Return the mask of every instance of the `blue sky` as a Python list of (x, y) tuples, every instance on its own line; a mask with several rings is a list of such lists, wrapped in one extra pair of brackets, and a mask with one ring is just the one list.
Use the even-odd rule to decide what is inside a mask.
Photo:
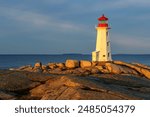
[(104, 14), (109, 18), (109, 23), (111, 27), (110, 33), (111, 47), (113, 54), (150, 54), (150, 0), (0, 0), (0, 54), (52, 54), (73, 53), (77, 53), (88, 54), (95, 50), (96, 33), (95, 26), (97, 23), (97, 18)]

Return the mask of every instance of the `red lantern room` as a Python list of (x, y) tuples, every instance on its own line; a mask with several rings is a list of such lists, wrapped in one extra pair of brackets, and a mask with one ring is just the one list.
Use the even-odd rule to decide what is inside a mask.
[(104, 16), (104, 14), (99, 18), (97, 19), (99, 20), (98, 27), (108, 27), (108, 18)]

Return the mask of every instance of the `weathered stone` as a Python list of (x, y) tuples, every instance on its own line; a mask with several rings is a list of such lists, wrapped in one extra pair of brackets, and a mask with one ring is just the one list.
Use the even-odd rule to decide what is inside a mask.
[(31, 97), (35, 97), (40, 98), (43, 96), (46, 89), (46, 86), (45, 85), (41, 85), (37, 87), (31, 90), (30, 89), (30, 93)]
[(143, 64), (137, 63), (132, 63), (132, 64), (143, 68), (148, 69), (150, 70), (150, 67)]
[(12, 100), (16, 98), (14, 95), (8, 94), (4, 92), (0, 91), (0, 100)]
[(57, 68), (57, 67), (56, 63), (48, 63), (48, 67), (51, 69), (53, 69)]
[(35, 63), (33, 70), (33, 72), (35, 72), (42, 73), (43, 69), (42, 71), (42, 63), (40, 62), (36, 62), (38, 63)]
[(97, 74), (101, 72), (100, 71), (98, 68), (95, 67), (91, 69), (91, 73), (93, 74)]
[(135, 70), (125, 66), (115, 64), (111, 63), (106, 63), (105, 66), (106, 64), (106, 68), (111, 72), (109, 73), (120, 74), (129, 74), (138, 75), (138, 74)]
[(145, 76), (145, 77), (150, 79), (150, 70), (145, 68), (143, 68), (139, 66), (134, 65), (120, 61), (114, 61), (115, 64), (122, 65), (126, 66), (135, 70), (140, 73), (140, 74)]
[(18, 68), (11, 69), (11, 70), (22, 71), (26, 71), (33, 72), (33, 67), (30, 65), (26, 65), (28, 66), (22, 66)]
[(80, 67), (82, 68), (91, 67), (92, 65), (92, 63), (90, 61), (82, 60), (80, 62)]
[(121, 73), (120, 66), (116, 65), (112, 63), (107, 63), (105, 64), (106, 68), (110, 71), (109, 72), (116, 74), (120, 74)]
[(69, 68), (73, 69), (74, 68), (79, 67), (79, 61), (75, 60), (66, 60), (65, 65), (68, 69)]
[(97, 69), (101, 71), (103, 68), (104, 70), (103, 66), (95, 66)]
[[(52, 100), (77, 99), (116, 99), (140, 99), (140, 98), (133, 95), (133, 94), (134, 93), (129, 93), (129, 90), (132, 92), (132, 90), (129, 89), (128, 91), (119, 89), (116, 87), (114, 87), (121, 84), (116, 84), (111, 80), (110, 79), (110, 83), (115, 85), (109, 88), (107, 83), (109, 83), (109, 78), (107, 79), (100, 79), (86, 78), (70, 77), (62, 76), (64, 77), (60, 77), (53, 80), (53, 82), (50, 80), (46, 82), (47, 83), (43, 85), (38, 87), (39, 88), (35, 88), (31, 91), (31, 95), (35, 97), (37, 96), (38, 97), (44, 100)], [(104, 82), (104, 83), (102, 86), (101, 83)], [(148, 93), (145, 97), (149, 95)], [(125, 88), (123, 87), (122, 87), (120, 88)], [(132, 81), (131, 83), (133, 84)]]
[(34, 67), (33, 72), (42, 73), (43, 71), (41, 67)]
[(150, 79), (150, 70), (142, 68), (140, 73), (141, 73), (146, 77)]
[[(12, 71), (0, 70), (0, 99), (56, 99), (54, 100), (63, 99), (81, 99), (95, 99), (129, 99), (150, 99), (150, 80), (145, 78), (133, 75), (107, 74), (100, 74), (86, 75), (86, 73), (91, 72), (91, 70), (95, 67), (91, 68), (84, 68), (68, 69), (68, 71), (72, 71), (72, 72), (77, 70), (81, 72), (83, 69), (83, 74), (81, 74), (81, 76), (76, 75), (70, 76), (72, 75), (52, 75), (48, 74), (36, 73), (21, 71)], [(124, 66), (118, 65), (119, 66), (124, 69), (125, 68), (129, 68)], [(102, 70), (106, 70), (108, 69), (104, 69)], [(67, 71), (66, 69), (65, 72)], [(136, 96), (135, 94), (136, 91)]]
[(101, 72), (105, 74), (109, 74), (111, 72), (107, 69), (103, 69), (99, 72)]
[(98, 61), (97, 66), (105, 66), (106, 62), (99, 62)]
[(19, 71), (27, 71), (32, 72), (33, 71), (33, 67), (30, 65), (25, 65), (27, 66), (22, 66), (18, 68), (9, 68), (9, 70), (14, 71), (14, 70)]
[(65, 64), (63, 63), (57, 63), (56, 66), (60, 68), (64, 68), (65, 66)]
[(79, 73), (83, 73), (87, 71), (86, 69), (82, 68), (78, 68), (73, 71), (78, 71)]
[(47, 70), (43, 70), (42, 73), (46, 73), (46, 74), (50, 72)]
[[(39, 82), (35, 82), (31, 81), (28, 77), (28, 75), (27, 75), (23, 72), (18, 71), (16, 72), (17, 71), (10, 73), (3, 76), (0, 76), (0, 90), (2, 90), (8, 92), (6, 91), (15, 92), (22, 92), (33, 88), (40, 84)], [(33, 74), (32, 72), (31, 74)]]
[(31, 70), (32, 70), (33, 67), (30, 65), (25, 65), (27, 66), (22, 66), (15, 70), (28, 70), (26, 71)]
[(75, 69), (74, 71), (73, 69), (73, 74), (77, 75), (81, 75), (81, 74), (80, 70)]
[(36, 62), (38, 63), (34, 63), (36, 64), (33, 66), (37, 68), (42, 67), (42, 63), (40, 62)]
[(44, 73), (48, 73), (49, 69), (50, 68), (46, 65), (42, 65), (42, 70), (40, 70)]
[(63, 74), (62, 71), (62, 69), (60, 68), (56, 68), (54, 69), (49, 71), (49, 73), (54, 74)]
[(121, 73), (128, 74), (139, 75), (137, 71), (128, 67), (124, 66), (120, 66), (120, 69)]
[(46, 65), (42, 65), (42, 69), (45, 70), (47, 70), (49, 67)]
[(105, 74), (110, 73), (108, 69), (106, 69), (106, 66), (95, 66), (100, 72), (101, 73), (107, 73)]
[(62, 74), (73, 74), (74, 70), (72, 69), (69, 69), (62, 71)]
[(98, 62), (94, 61), (92, 61), (92, 65), (93, 67), (97, 66)]
[(32, 72), (33, 71), (33, 67), (28, 67), (24, 69), (23, 70), (23, 71), (27, 71)]

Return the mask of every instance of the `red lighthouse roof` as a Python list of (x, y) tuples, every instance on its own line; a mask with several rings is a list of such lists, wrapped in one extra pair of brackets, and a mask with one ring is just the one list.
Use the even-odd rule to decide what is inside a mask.
[(100, 21), (105, 21), (103, 20), (107, 21), (108, 19), (108, 18), (104, 16), (104, 14), (99, 18), (97, 19)]

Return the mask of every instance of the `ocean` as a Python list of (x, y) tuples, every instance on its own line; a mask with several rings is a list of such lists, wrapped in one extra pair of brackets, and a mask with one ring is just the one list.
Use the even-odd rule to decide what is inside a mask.
[[(77, 54), (61, 54), (57, 55), (0, 55), (0, 69), (4, 69), (13, 68), (19, 67), (25, 65), (34, 65), (35, 62), (39, 62), (39, 61), (43, 63), (44, 64), (46, 64), (50, 62), (55, 62), (59, 63), (60, 62), (64, 62), (68, 59), (85, 60), (91, 60), (91, 55)], [(112, 55), (112, 59), (114, 60), (118, 60), (131, 63), (135, 62), (138, 63), (144, 64), (150, 66), (150, 54), (139, 54), (135, 55), (129, 54), (114, 54), (116, 55)]]

